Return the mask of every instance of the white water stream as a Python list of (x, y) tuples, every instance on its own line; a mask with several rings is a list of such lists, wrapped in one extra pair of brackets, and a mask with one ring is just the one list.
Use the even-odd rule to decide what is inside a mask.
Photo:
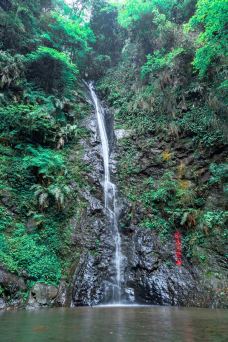
[(115, 269), (115, 279), (112, 285), (112, 303), (121, 303), (121, 263), (122, 259), (121, 246), (121, 238), (118, 227), (117, 203), (116, 192), (116, 188), (115, 184), (111, 182), (110, 173), (110, 154), (109, 143), (105, 123), (105, 113), (103, 108), (94, 90), (92, 83), (89, 83), (89, 88), (94, 105), (96, 113), (98, 125), (102, 147), (102, 151), (104, 166), (104, 190), (105, 206), (107, 213), (109, 221), (111, 225), (115, 247), (115, 255), (114, 259)]

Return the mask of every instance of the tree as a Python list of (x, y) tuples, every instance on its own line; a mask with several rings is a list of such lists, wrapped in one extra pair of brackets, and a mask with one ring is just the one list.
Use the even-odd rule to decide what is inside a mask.
[(66, 89), (72, 88), (76, 80), (76, 76), (78, 73), (77, 65), (73, 64), (67, 54), (52, 48), (43, 46), (39, 46), (37, 50), (27, 55), (26, 62), (29, 66), (29, 70), (28, 74), (30, 79), (34, 81), (39, 87), (44, 89), (47, 93), (51, 93), (55, 90), (62, 94)]
[(222, 65), (225, 64), (225, 59), (227, 56), (227, 48), (228, 44), (227, 33), (228, 2), (225, 0), (199, 0), (197, 4), (197, 10), (194, 16), (190, 19), (188, 27), (189, 30), (200, 30), (201, 32), (198, 37), (197, 42), (197, 47), (195, 57), (193, 64), (199, 72), (199, 76), (203, 77), (211, 66), (213, 66), (216, 61), (219, 61)]

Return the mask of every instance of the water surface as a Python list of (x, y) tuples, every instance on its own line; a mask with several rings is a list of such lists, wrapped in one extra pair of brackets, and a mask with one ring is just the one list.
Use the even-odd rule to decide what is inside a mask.
[(0, 313), (0, 338), (1, 342), (47, 342), (51, 341), (72, 342), (74, 341), (79, 342), (87, 341), (96, 342), (154, 342), (167, 342), (218, 341), (228, 341), (228, 310), (191, 309), (163, 307), (96, 307), (94, 308), (56, 309), (51, 309), (35, 311), (21, 311)]

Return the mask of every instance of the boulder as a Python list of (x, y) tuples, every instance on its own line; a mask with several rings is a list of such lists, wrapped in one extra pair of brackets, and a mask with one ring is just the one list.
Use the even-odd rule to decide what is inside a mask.
[(49, 306), (53, 305), (58, 294), (58, 288), (54, 286), (45, 284), (43, 283), (36, 283), (31, 290), (30, 293), (28, 302), (27, 307), (36, 307)]

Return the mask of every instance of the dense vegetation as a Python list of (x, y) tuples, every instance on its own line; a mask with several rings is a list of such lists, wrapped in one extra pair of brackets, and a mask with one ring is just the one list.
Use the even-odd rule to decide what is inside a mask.
[[(91, 49), (90, 45), (95, 39), (93, 33), (83, 15), (61, 1), (13, 1), (0, 1), (1, 36), (0, 69), (1, 106), (0, 111), (0, 218), (0, 261), (9, 270), (26, 276), (31, 283), (38, 280), (56, 284), (63, 278), (76, 255), (70, 255), (71, 235), (70, 218), (80, 206), (77, 197), (77, 189), (85, 185), (82, 179), (85, 169), (81, 161), (81, 150), (78, 140), (87, 132), (80, 128), (80, 120), (89, 109), (81, 94), (81, 87), (79, 83), (80, 74), (85, 66), (85, 60)], [(73, 157), (70, 163), (69, 153)]]
[[(116, 127), (131, 130), (131, 136), (122, 140), (120, 148), (123, 152), (119, 162), (119, 178), (122, 195), (127, 197), (133, 206), (128, 220), (146, 229), (153, 229), (165, 239), (177, 229), (182, 230), (187, 255), (205, 261), (206, 255), (198, 247), (211, 248), (212, 240), (219, 254), (224, 255), (227, 214), (224, 197), (226, 192), (227, 168), (225, 153), (227, 130), (225, 94), (227, 90), (227, 28), (228, 4), (226, 0), (128, 0), (121, 2), (99, 0), (95, 1), (74, 1), (74, 7), (61, 0), (1, 0), (0, 5), (0, 230), (0, 261), (8, 270), (27, 277), (31, 283), (41, 281), (57, 284), (68, 272), (77, 255), (71, 251), (71, 219), (83, 205), (78, 194), (79, 188), (89, 186), (84, 182), (86, 170), (81, 157), (83, 152), (78, 140), (88, 133), (80, 127), (81, 121), (90, 110), (83, 93), (82, 78), (96, 79), (100, 92), (115, 111)], [(151, 152), (154, 164), (160, 165), (161, 172), (157, 174), (143, 170), (141, 160)], [(211, 192), (216, 193), (220, 201), (212, 199), (208, 204), (208, 197)], [(143, 215), (135, 215), (135, 206), (140, 207)], [(152, 152), (158, 145), (161, 150), (155, 157)], [(194, 158), (187, 163), (187, 157)]]
[(226, 183), (227, 179), (226, 149), (227, 137), (226, 101), (227, 83), (227, 41), (226, 20), (228, 9), (228, 3), (222, 0), (214, 1), (154, 1), (129, 1), (117, 5), (118, 9), (119, 37), (125, 38), (119, 63), (107, 71), (106, 75), (99, 81), (99, 88), (115, 111), (117, 128), (126, 128), (131, 136), (122, 140), (120, 148), (119, 175), (122, 193), (130, 201), (132, 208), (122, 227), (127, 227), (132, 224), (156, 231), (162, 239), (168, 239), (177, 230), (182, 231), (185, 254), (196, 261), (207, 262), (213, 249), (221, 256), (225, 255), (227, 215), (225, 197), (227, 193)]

